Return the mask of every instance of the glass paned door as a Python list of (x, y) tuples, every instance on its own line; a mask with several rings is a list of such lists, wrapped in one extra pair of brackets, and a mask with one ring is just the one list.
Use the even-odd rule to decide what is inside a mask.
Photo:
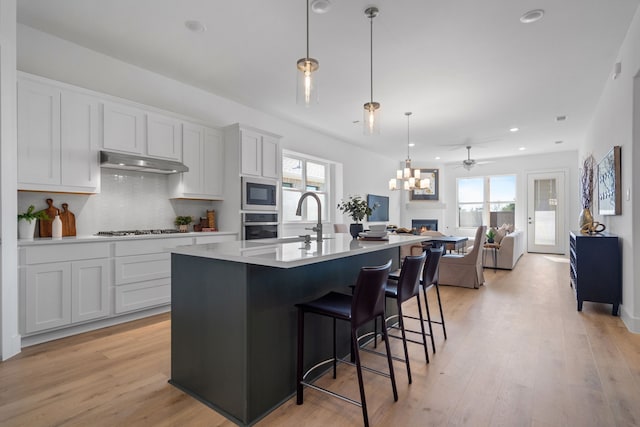
[(564, 229), (564, 216), (563, 212), (564, 202), (564, 172), (552, 172), (548, 173), (528, 174), (528, 239), (527, 248), (528, 252), (549, 253), (561, 254), (565, 252), (565, 245), (567, 238)]

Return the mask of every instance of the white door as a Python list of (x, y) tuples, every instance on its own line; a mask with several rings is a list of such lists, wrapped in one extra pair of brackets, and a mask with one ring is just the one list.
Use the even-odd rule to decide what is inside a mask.
[(528, 252), (564, 254), (568, 237), (564, 229), (564, 210), (566, 201), (564, 195), (564, 186), (565, 174), (562, 170), (555, 172), (533, 173), (528, 175), (528, 204), (527, 217), (528, 227), (527, 248)]

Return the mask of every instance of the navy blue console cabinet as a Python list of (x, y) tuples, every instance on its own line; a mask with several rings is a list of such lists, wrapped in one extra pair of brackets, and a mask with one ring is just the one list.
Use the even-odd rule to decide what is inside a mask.
[(599, 233), (587, 235), (572, 231), (570, 235), (570, 283), (576, 294), (578, 311), (582, 310), (583, 301), (613, 304), (612, 315), (618, 315), (619, 307), (622, 297), (621, 262), (621, 252), (618, 237), (608, 233)]

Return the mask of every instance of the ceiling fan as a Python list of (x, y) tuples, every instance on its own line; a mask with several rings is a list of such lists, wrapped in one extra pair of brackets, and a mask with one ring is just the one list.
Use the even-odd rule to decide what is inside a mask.
[(463, 160), (461, 166), (465, 168), (466, 170), (470, 170), (476, 165), (491, 163), (491, 161), (477, 161), (473, 159), (471, 159), (470, 154), (471, 145), (467, 145), (466, 148), (468, 152), (468, 156), (467, 159)]

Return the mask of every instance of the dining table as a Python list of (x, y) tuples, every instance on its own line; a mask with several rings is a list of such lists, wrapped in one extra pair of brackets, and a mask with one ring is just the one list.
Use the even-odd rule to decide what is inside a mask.
[(430, 236), (430, 240), (423, 242), (423, 244), (427, 244), (431, 246), (436, 248), (444, 245), (451, 244), (449, 248), (449, 252), (450, 254), (452, 249), (453, 249), (460, 253), (462, 249), (464, 249), (469, 238), (465, 236)]

